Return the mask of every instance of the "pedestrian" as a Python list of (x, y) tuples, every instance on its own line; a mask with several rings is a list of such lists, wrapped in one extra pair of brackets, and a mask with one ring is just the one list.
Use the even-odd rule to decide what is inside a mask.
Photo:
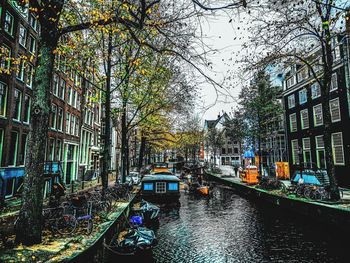
[(238, 167), (236, 166), (234, 167), (235, 177), (237, 177), (238, 171)]
[(201, 186), (202, 184), (203, 180), (202, 182), (202, 176), (200, 174), (198, 177), (198, 182)]

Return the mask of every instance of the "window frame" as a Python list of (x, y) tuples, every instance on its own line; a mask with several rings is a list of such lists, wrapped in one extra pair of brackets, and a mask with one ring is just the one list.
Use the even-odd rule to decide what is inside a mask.
[[(3, 110), (3, 114), (2, 115), (0, 110), (0, 117), (5, 118), (6, 118), (7, 111), (7, 107), (8, 93), (8, 85), (6, 83), (2, 82), (0, 82), (0, 85), (2, 85), (5, 91)], [(2, 106), (2, 101), (0, 101), (0, 106)]]
[[(7, 10), (5, 13), (4, 24), (3, 28), (5, 32), (11, 36), (13, 36), (14, 30), (14, 16)], [(8, 31), (6, 27), (8, 24), (8, 23), (7, 19), (8, 15), (12, 18), (10, 22), (11, 23), (10, 27), (11, 26), (10, 30), (11, 32)]]
[[(310, 127), (310, 125), (309, 114), (308, 109), (303, 109), (305, 110), (301, 110), (300, 112), (301, 128), (302, 130), (307, 129), (311, 128)], [(302, 117), (304, 116), (303, 113), (305, 113), (306, 111), (307, 123), (309, 125), (305, 126), (304, 118)]]
[[(289, 115), (289, 124), (290, 132), (296, 132), (298, 130), (297, 127), (297, 122), (296, 113), (293, 113)], [(292, 117), (295, 117), (295, 129), (293, 129), (292, 122)]]
[[(295, 94), (292, 94), (288, 96), (288, 108), (291, 109), (295, 107)], [(290, 102), (293, 101), (293, 104)], [(293, 100), (290, 99), (293, 98)]]
[[(324, 119), (323, 116), (323, 108), (321, 103), (319, 104), (318, 104), (314, 106), (313, 107), (313, 117), (314, 127), (322, 126), (324, 124), (323, 119)], [(318, 124), (316, 122), (316, 113), (315, 108), (318, 107), (320, 108), (320, 112), (322, 113), (320, 113), (322, 117), (322, 123)]]
[[(331, 122), (333, 123), (341, 121), (341, 117), (340, 102), (339, 97), (336, 98), (329, 101), (329, 105), (331, 118)], [(332, 102), (333, 102), (336, 101), (338, 102), (338, 109), (339, 115), (339, 119), (333, 119), (332, 108)]]
[[(344, 142), (342, 132), (336, 132), (331, 134), (331, 140), (332, 154), (334, 165), (345, 165), (345, 161), (344, 146)], [(341, 163), (337, 162), (335, 152), (335, 147), (341, 147), (342, 157), (343, 162)], [(341, 136), (341, 145), (334, 145), (334, 138), (333, 136), (337, 135), (340, 134)]]

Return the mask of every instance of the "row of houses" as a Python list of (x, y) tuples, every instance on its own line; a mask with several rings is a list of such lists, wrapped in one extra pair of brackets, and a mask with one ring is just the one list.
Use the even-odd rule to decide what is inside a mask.
[[(283, 91), (280, 100), (284, 109), (284, 114), (277, 122), (276, 128), (262, 143), (262, 161), (265, 166), (278, 161), (288, 161), (291, 173), (298, 169), (300, 163), (302, 162), (313, 168), (326, 169), (325, 150), (323, 138), (324, 128), (324, 115), (322, 105), (323, 91), (308, 67), (297, 62), (285, 70), (282, 85)], [(350, 51), (349, 37), (350, 33), (350, 23), (347, 19), (347, 31), (333, 39), (333, 56), (334, 60), (329, 102), (331, 119), (332, 123), (330, 127), (333, 159), (338, 183), (341, 187), (350, 187), (350, 177), (347, 173), (350, 169), (350, 63), (349, 55)], [(226, 142), (230, 139), (225, 136), (225, 144), (216, 154), (216, 164), (226, 164), (227, 147)], [(220, 123), (228, 117), (226, 113), (224, 118), (219, 116), (217, 120), (206, 120), (204, 129), (207, 130), (214, 126), (225, 133), (225, 128), (220, 127)], [(214, 156), (210, 149), (206, 149), (205, 160), (209, 161), (213, 160)], [(244, 153), (241, 149), (238, 155), (243, 166)], [(314, 70), (321, 73), (321, 66), (315, 66)], [(236, 156), (230, 155), (229, 159)]]
[[(33, 73), (36, 63), (40, 25), (35, 17), (28, 8), (18, 6), (15, 1), (0, 1), (0, 138), (0, 169), (15, 168), (24, 168), (27, 142), (30, 126), (33, 77)], [(95, 82), (93, 74), (79, 72), (75, 69), (67, 67), (64, 56), (57, 56), (55, 70), (51, 85), (51, 111), (47, 144), (45, 156), (47, 160), (62, 163), (63, 179), (66, 184), (79, 179), (88, 170), (98, 170), (100, 165), (100, 142), (102, 111), (100, 90)], [(10, 197), (16, 192), (19, 178), (12, 177), (7, 179), (5, 196)]]

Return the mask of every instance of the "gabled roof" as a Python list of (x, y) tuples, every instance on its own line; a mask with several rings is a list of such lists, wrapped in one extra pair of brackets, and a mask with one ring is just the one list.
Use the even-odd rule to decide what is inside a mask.
[(224, 121), (229, 119), (229, 117), (227, 113), (226, 112), (220, 116), (215, 120), (205, 120), (204, 127), (205, 128), (210, 129), (216, 127), (216, 126), (221, 120), (225, 120)]

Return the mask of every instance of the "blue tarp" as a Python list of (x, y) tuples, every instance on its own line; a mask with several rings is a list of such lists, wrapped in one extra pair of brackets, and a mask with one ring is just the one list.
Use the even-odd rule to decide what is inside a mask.
[(244, 158), (254, 158), (255, 157), (254, 152), (250, 151), (245, 151), (244, 154)]
[[(306, 173), (302, 173), (302, 178), (304, 179), (304, 183), (307, 184), (321, 185), (320, 181), (318, 179), (314, 174)], [(293, 179), (293, 182), (297, 183), (300, 178), (300, 172), (296, 172)]]

